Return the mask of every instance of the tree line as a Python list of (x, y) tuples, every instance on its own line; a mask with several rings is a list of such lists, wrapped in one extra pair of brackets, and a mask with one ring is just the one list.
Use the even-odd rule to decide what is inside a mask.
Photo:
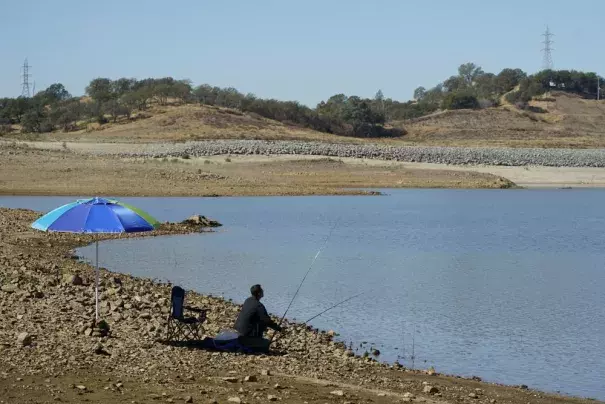
[(558, 71), (546, 70), (530, 75), (519, 69), (506, 68), (497, 74), (483, 72), (482, 68), (472, 63), (465, 63), (458, 68), (458, 73), (431, 88), (419, 87), (413, 92), (413, 100), (402, 102), (385, 97), (379, 89), (373, 98), (366, 98), (337, 94), (311, 108), (294, 101), (284, 101), (260, 98), (250, 93), (244, 94), (232, 87), (224, 88), (203, 84), (195, 88), (189, 80), (177, 80), (171, 77), (142, 79), (124, 78), (113, 80), (106, 78), (94, 78), (86, 88), (86, 98), (72, 96), (62, 84), (56, 83), (28, 98), (0, 98), (0, 133), (10, 131), (13, 125), (21, 125), (23, 132), (49, 132), (54, 130), (73, 131), (92, 121), (102, 124), (121, 119), (132, 119), (134, 112), (140, 113), (146, 110), (153, 104), (165, 105), (169, 103), (193, 103), (237, 109), (243, 112), (252, 113), (287, 124), (344, 136), (372, 137), (401, 136), (405, 131), (387, 126), (388, 121), (405, 120), (423, 116), (439, 110), (493, 107), (499, 105), (501, 97), (523, 109), (531, 98), (555, 89), (577, 93), (589, 98), (596, 97), (599, 76), (594, 73), (562, 70)]
[[(453, 109), (472, 109), (499, 106), (503, 95), (508, 102), (515, 104), (520, 108), (526, 108), (528, 103), (532, 98), (554, 90), (575, 93), (587, 98), (596, 99), (598, 86), (602, 87), (603, 79), (592, 72), (583, 72), (571, 70), (545, 70), (529, 75), (520, 69), (507, 68), (496, 74), (484, 72), (482, 68), (472, 63), (465, 63), (458, 68), (458, 74), (450, 77), (427, 91), (424, 87), (417, 88), (414, 92), (415, 106), (419, 116), (436, 111), (438, 109), (446, 110)], [(405, 120), (408, 116), (399, 118)]]

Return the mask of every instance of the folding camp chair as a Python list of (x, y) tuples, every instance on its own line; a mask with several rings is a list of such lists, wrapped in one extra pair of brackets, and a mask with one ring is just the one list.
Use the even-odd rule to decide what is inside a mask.
[[(201, 331), (203, 331), (202, 325), (206, 319), (206, 314), (208, 310), (184, 305), (185, 297), (185, 293), (184, 289), (178, 286), (173, 286), (171, 294), (171, 305), (170, 312), (167, 319), (167, 341), (177, 341), (181, 340), (192, 341), (202, 341)], [(196, 316), (186, 316), (184, 311), (189, 311), (198, 315)]]

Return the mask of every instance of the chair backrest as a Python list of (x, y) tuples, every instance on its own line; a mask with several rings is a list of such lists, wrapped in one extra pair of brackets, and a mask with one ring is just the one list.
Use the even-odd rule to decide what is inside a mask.
[(184, 289), (178, 286), (173, 286), (171, 294), (171, 313), (172, 317), (177, 318), (183, 318), (183, 310), (185, 295)]

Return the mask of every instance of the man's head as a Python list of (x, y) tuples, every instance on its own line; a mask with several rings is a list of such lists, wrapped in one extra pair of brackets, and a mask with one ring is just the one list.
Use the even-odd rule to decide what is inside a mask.
[(255, 297), (256, 299), (260, 300), (264, 295), (261, 285), (257, 284), (255, 285), (253, 285), (250, 289), (251, 295)]

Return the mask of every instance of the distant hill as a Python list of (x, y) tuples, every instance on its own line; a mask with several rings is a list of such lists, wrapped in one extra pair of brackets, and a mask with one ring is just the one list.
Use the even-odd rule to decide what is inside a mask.
[(450, 145), (533, 147), (605, 147), (605, 101), (588, 100), (570, 93), (554, 92), (530, 101), (528, 109), (522, 110), (509, 104), (505, 104), (499, 107), (476, 110), (448, 110), (410, 120), (391, 122), (394, 126), (405, 127), (407, 131), (406, 141), (416, 143)]
[(144, 111), (135, 114), (129, 119), (121, 118), (116, 121), (103, 124), (82, 122), (78, 125), (81, 129), (68, 132), (57, 131), (41, 134), (20, 134), (16, 132), (10, 137), (18, 138), (62, 140), (79, 140), (109, 142), (177, 142), (210, 139), (252, 139), (277, 140), (281, 139), (311, 141), (354, 142), (358, 140), (320, 132), (268, 119), (254, 113), (245, 113), (235, 109), (195, 104), (173, 104), (164, 106), (154, 105)]

